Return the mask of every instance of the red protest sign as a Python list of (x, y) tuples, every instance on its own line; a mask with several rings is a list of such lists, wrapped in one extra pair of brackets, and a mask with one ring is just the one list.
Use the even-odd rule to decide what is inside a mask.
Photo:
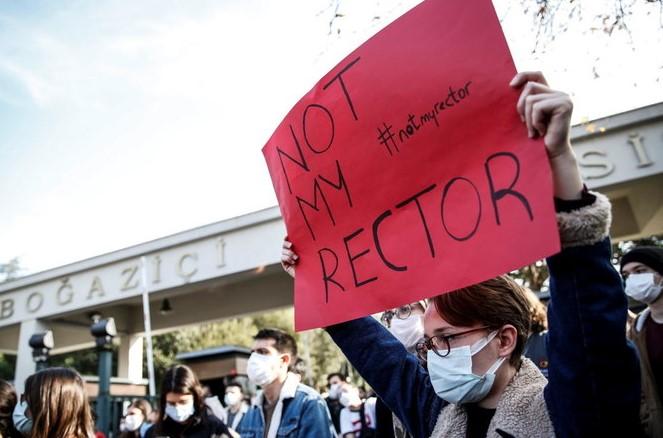
[(301, 330), (338, 323), (482, 281), (524, 265), (559, 250), (552, 195), (551, 179), (543, 143), (529, 139), (516, 111), (518, 92), (508, 86), (516, 71), (490, 0), (426, 1), (394, 22), (343, 60), (292, 108), (263, 149), (289, 235), (300, 258), (295, 283), (296, 329)]

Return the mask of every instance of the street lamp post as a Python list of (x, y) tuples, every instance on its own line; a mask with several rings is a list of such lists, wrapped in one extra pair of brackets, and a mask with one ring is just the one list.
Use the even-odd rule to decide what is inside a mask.
[(36, 371), (42, 370), (48, 367), (49, 352), (54, 346), (54, 339), (52, 330), (46, 330), (48, 331), (33, 334), (29, 340), (29, 344), (33, 351), (32, 353), (33, 359), (36, 364)]
[(112, 362), (112, 341), (117, 332), (113, 317), (96, 321), (91, 327), (91, 332), (95, 339), (96, 347), (99, 354), (98, 376), (99, 380), (99, 387), (96, 405), (97, 423), (97, 429), (107, 435), (108, 435), (110, 427), (110, 382)]

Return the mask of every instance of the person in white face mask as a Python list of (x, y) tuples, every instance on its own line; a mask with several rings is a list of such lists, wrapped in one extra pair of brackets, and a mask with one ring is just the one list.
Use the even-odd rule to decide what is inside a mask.
[(663, 254), (663, 247), (643, 246), (634, 248), (623, 256), (620, 263), (622, 276), (625, 281), (625, 293), (630, 297), (648, 306), (636, 316), (629, 329), (629, 335), (639, 350), (642, 381), (642, 392), (641, 421), (648, 437), (663, 437)]
[[(416, 353), (416, 346), (424, 337), (423, 317), (427, 304), (426, 300), (422, 300), (392, 309), (385, 311), (381, 316), (380, 320), (385, 327), (402, 343), (409, 353)], [(395, 414), (392, 413), (381, 399), (377, 399), (376, 406), (376, 434), (381, 437), (388, 438), (412, 438)]]
[[(546, 259), (550, 275), (550, 303), (548, 309), (548, 334), (549, 380), (522, 354), (530, 327), (530, 311), (524, 288), (506, 274), (433, 297), (424, 315), (425, 341), (417, 345), (418, 360), (389, 331), (370, 316), (330, 326), (325, 329), (364, 379), (399, 418), (414, 438), (452, 438), (640, 436), (640, 378), (637, 354), (626, 338), (626, 302), (619, 276), (611, 264), (611, 250), (608, 234), (612, 208), (606, 196), (586, 190), (569, 137), (572, 104), (568, 95), (550, 88), (541, 72), (523, 72), (510, 79), (500, 78), (506, 91), (511, 86), (517, 113), (529, 138), (542, 137), (552, 175), (553, 200), (533, 199), (529, 201), (554, 203), (559, 234), (549, 237), (561, 243), (561, 251)], [(493, 209), (525, 214), (522, 203), (527, 182), (505, 179), (500, 183), (504, 189), (493, 192)], [(461, 264), (454, 258), (454, 248), (464, 242), (450, 242), (439, 262), (454, 268), (451, 274), (461, 278), (474, 266)], [(286, 272), (294, 276), (299, 258), (295, 251), (296, 242), (284, 241), (281, 262)], [(506, 245), (498, 247), (474, 248), (496, 257), (514, 249)], [(498, 223), (497, 228), (509, 229), (515, 239), (527, 239), (508, 220)], [(481, 227), (496, 226), (489, 214), (481, 222)], [(545, 165), (540, 169), (528, 169), (533, 172), (547, 171)], [(501, 114), (504, 108), (495, 108), (495, 115)]]
[(341, 410), (340, 417), (340, 438), (368, 438), (381, 435), (376, 435), (376, 397), (371, 397), (364, 401), (360, 397), (358, 388), (348, 383), (343, 385), (340, 398), (340, 403), (345, 407)]
[(167, 436), (171, 438), (206, 438), (213, 436), (229, 438), (233, 436), (223, 421), (212, 414), (208, 413), (204, 403), (204, 392), (194, 372), (188, 367), (184, 365), (175, 365), (168, 369), (163, 378), (161, 386), (160, 409), (159, 421), (147, 431), (146, 436), (152, 438)]
[(147, 419), (149, 415), (152, 411), (152, 407), (148, 401), (143, 399), (139, 399), (132, 402), (127, 409), (123, 424), (124, 429), (118, 438), (144, 438), (148, 429), (152, 426)]
[(345, 374), (339, 372), (335, 373), (332, 373), (327, 376), (327, 386), (328, 390), (327, 397), (325, 398), (336, 432), (340, 434), (340, 414), (343, 406), (340, 401), (343, 385), (347, 383), (348, 380)]
[(301, 383), (299, 376), (289, 371), (297, 361), (297, 347), (295, 339), (289, 334), (280, 329), (270, 328), (260, 330), (255, 336), (251, 355), (247, 363), (247, 374), (250, 381), (262, 388), (261, 393), (245, 415), (236, 431), (242, 436), (250, 436), (258, 438), (274, 438), (278, 436), (286, 436), (290, 438), (309, 437), (331, 438), (336, 436), (329, 412), (323, 399), (315, 390)]
[(226, 406), (225, 423), (232, 429), (236, 431), (245, 414), (248, 410), (248, 406), (245, 401), (245, 397), (242, 385), (238, 383), (232, 382), (227, 385), (225, 389), (224, 402)]
[(381, 317), (381, 321), (389, 330), (405, 347), (410, 352), (415, 352), (416, 344), (424, 337), (423, 316), (427, 305), (425, 301), (418, 301), (413, 303), (407, 304), (391, 310), (385, 311)]

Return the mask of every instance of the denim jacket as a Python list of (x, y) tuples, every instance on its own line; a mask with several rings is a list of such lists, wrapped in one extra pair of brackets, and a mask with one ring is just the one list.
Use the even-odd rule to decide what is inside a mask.
[[(548, 338), (549, 376), (544, 391), (545, 406), (557, 437), (639, 437), (640, 376), (637, 354), (625, 335), (627, 304), (620, 278), (611, 264), (611, 251), (607, 233), (610, 220), (610, 206), (607, 198), (597, 194), (594, 204), (566, 213), (557, 213), (563, 250), (549, 259), (551, 299), (548, 310), (549, 328)], [(448, 403), (437, 396), (427, 373), (414, 355), (409, 353), (387, 330), (371, 317), (367, 317), (329, 327), (328, 332), (350, 361), (415, 438), (427, 438), (433, 433), (441, 411)], [(489, 436), (495, 436), (495, 431), (489, 431)]]
[[(281, 417), (275, 437), (280, 438), (337, 438), (326, 403), (320, 395), (313, 389), (300, 383), (296, 376), (289, 374), (281, 390), (280, 399), (282, 406)], [(262, 393), (245, 414), (237, 429), (242, 438), (264, 438), (266, 426), (262, 409), (263, 396)], [(276, 409), (271, 421), (276, 420)]]

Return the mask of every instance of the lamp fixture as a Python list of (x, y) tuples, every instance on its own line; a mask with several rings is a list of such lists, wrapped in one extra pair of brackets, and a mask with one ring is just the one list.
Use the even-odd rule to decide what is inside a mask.
[(165, 298), (167, 299), (163, 299), (160, 307), (160, 311), (161, 315), (167, 315), (173, 312), (169, 299)]

